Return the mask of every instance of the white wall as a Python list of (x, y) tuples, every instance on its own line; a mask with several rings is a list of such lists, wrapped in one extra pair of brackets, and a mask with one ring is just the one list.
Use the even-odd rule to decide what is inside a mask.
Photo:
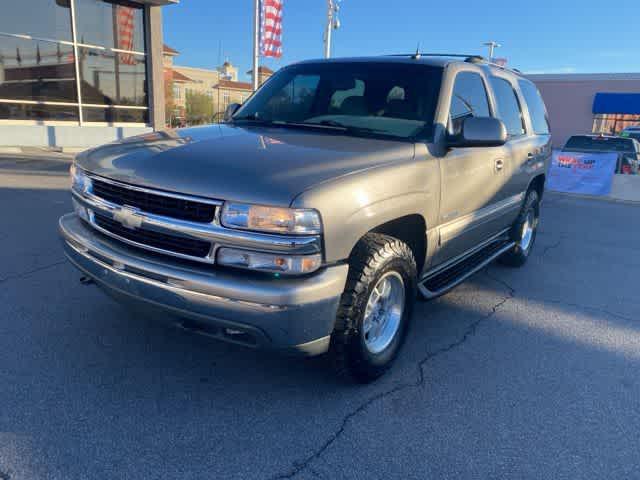
[(63, 148), (88, 148), (152, 131), (151, 127), (111, 127), (85, 126), (27, 125), (0, 125), (0, 147), (40, 147)]

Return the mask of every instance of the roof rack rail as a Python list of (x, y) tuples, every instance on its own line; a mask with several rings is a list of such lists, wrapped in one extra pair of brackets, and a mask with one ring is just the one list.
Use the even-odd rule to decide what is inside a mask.
[(468, 54), (460, 54), (438, 53), (432, 53), (416, 52), (405, 54), (389, 54), (384, 56), (395, 57), (414, 57), (418, 58), (422, 56), (433, 57), (444, 57), (463, 58), (467, 58), (473, 56)]
[(466, 63), (489, 65), (503, 70), (507, 70), (520, 74), (523, 72), (515, 68), (512, 68), (492, 62), (481, 55), (473, 54), (460, 54), (440, 53), (436, 53), (414, 52), (415, 53), (401, 54), (389, 54), (384, 56), (393, 57), (409, 57), (414, 59), (418, 59), (422, 57), (437, 57), (464, 58)]

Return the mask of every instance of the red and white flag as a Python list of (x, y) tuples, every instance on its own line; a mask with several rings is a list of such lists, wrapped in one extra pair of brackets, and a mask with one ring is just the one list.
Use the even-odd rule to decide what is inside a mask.
[[(132, 51), (134, 48), (134, 35), (135, 29), (134, 18), (135, 12), (133, 8), (119, 5), (117, 7), (118, 37), (117, 48), (121, 50)], [(133, 65), (137, 62), (132, 54), (124, 53), (119, 53), (120, 62), (129, 65)]]
[(282, 20), (283, 0), (262, 0), (261, 19), (260, 52), (262, 56), (280, 58), (282, 55)]

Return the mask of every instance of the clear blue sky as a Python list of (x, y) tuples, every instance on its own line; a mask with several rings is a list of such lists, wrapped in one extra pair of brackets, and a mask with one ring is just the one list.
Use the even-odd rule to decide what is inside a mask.
[[(640, 72), (640, 2), (636, 0), (621, 0), (606, 2), (591, 0), (536, 0), (523, 2), (516, 0), (471, 1), (395, 0), (343, 0), (340, 17), (343, 27), (334, 34), (334, 56), (350, 56), (413, 52), (419, 42), (423, 51), (485, 54), (482, 42), (493, 39), (503, 44), (497, 55), (508, 58), (511, 66), (530, 73), (605, 72)], [(225, 56), (241, 68), (240, 79), (246, 79), (244, 73), (250, 68), (251, 56), (252, 0), (182, 0), (180, 4), (163, 8), (165, 42), (181, 52), (177, 64), (212, 68), (218, 64), (220, 42)], [(284, 56), (280, 61), (269, 59), (262, 62), (275, 69), (297, 60), (321, 57), (323, 25), (326, 17), (326, 0), (285, 0), (283, 28)]]

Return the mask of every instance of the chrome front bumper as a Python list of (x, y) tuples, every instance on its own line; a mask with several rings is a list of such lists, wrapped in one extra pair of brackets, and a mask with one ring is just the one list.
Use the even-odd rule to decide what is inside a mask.
[(67, 214), (59, 220), (59, 229), (64, 242), (65, 254), (74, 265), (91, 278), (110, 295), (131, 306), (158, 314), (183, 327), (227, 341), (252, 346), (287, 350), (307, 355), (321, 354), (327, 350), (337, 311), (338, 303), (346, 282), (348, 265), (338, 265), (323, 269), (310, 276), (295, 278), (277, 278), (240, 271), (223, 270), (209, 265), (190, 264), (180, 260), (141, 251), (114, 240), (91, 229), (76, 214)]

